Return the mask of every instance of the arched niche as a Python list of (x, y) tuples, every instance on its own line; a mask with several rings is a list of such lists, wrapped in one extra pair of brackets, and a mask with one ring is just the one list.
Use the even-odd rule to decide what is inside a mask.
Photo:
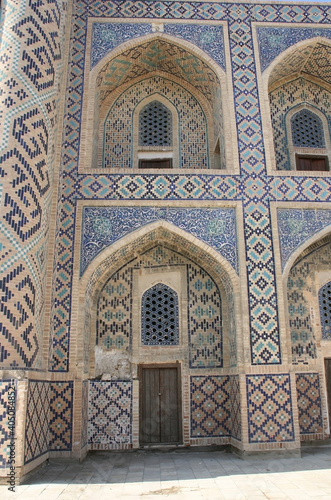
[[(229, 116), (229, 101), (227, 97), (227, 85), (224, 71), (201, 50), (190, 43), (162, 33), (155, 33), (124, 43), (109, 54), (91, 70), (89, 80), (85, 83), (82, 125), (82, 144), (80, 154), (80, 169), (97, 171), (103, 168), (123, 171), (137, 168), (137, 151), (134, 144), (137, 131), (134, 127), (134, 111), (141, 101), (157, 93), (170, 102), (178, 115), (180, 157), (174, 153), (174, 164), (177, 169), (186, 169), (225, 168), (231, 164), (232, 153), (225, 143), (231, 144), (231, 131), (229, 127), (224, 127), (224, 116)], [(112, 157), (104, 163), (105, 124), (107, 120), (106, 133), (111, 145)], [(122, 108), (122, 116), (117, 116), (116, 107)], [(201, 153), (203, 149), (207, 150), (204, 158)]]
[[(172, 227), (163, 221), (162, 225), (158, 224), (150, 225), (138, 234), (132, 234), (103, 251), (90, 265), (82, 277), (80, 285), (81, 309), (85, 314), (79, 318), (79, 330), (84, 333), (84, 353), (82, 361), (89, 376), (94, 377), (96, 373), (95, 361), (96, 343), (100, 340), (97, 329), (98, 313), (103, 292), (109, 285), (109, 290), (105, 294), (109, 297), (118, 284), (124, 297), (117, 298), (128, 313), (127, 326), (131, 331), (125, 334), (125, 343), (121, 340), (118, 345), (134, 365), (149, 356), (141, 348), (140, 343), (141, 299), (146, 290), (156, 283), (161, 283), (178, 293), (180, 329), (181, 333), (176, 360), (180, 354), (183, 362), (190, 369), (198, 368), (225, 372), (237, 366), (237, 338), (241, 325), (238, 302), (233, 289), (239, 286), (238, 277), (230, 265), (214, 250), (208, 249), (197, 240), (187, 239), (184, 232)], [(196, 339), (192, 339), (187, 311), (192, 295), (188, 282), (191, 278), (198, 290), (201, 285), (211, 296), (209, 300), (214, 310), (210, 313), (219, 323), (221, 333), (219, 349), (212, 362), (198, 363), (194, 367), (193, 357), (188, 357), (188, 346), (195, 348)], [(221, 351), (222, 363), (214, 362)], [(165, 356), (172, 359), (169, 351)], [(200, 304), (193, 307), (208, 307)], [(124, 279), (126, 286), (120, 285)], [(174, 346), (167, 349), (177, 349)]]
[[(329, 103), (331, 99), (331, 80), (328, 68), (331, 62), (331, 49), (330, 40), (320, 37), (303, 41), (291, 47), (278, 56), (268, 68), (263, 72), (263, 81), (264, 91), (268, 96), (266, 121), (266, 125), (272, 132), (266, 140), (269, 151), (269, 161), (274, 169), (293, 174), (299, 171), (301, 175), (321, 175), (325, 175), (325, 170), (330, 171), (331, 146), (330, 137), (330, 129), (331, 117)], [(294, 114), (306, 110), (307, 114), (314, 113), (320, 121), (320, 132), (325, 138), (324, 146), (309, 141), (308, 134), (306, 144), (294, 144), (291, 120)]]

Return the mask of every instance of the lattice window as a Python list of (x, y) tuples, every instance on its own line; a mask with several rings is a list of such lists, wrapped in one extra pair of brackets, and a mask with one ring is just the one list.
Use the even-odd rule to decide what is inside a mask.
[(315, 114), (309, 110), (303, 108), (302, 110), (293, 115), (291, 119), (291, 125), (293, 145), (297, 147), (318, 148), (325, 148), (325, 143), (323, 125), (322, 120)]
[(172, 115), (169, 109), (161, 103), (157, 101), (153, 101), (145, 106), (141, 111), (139, 115), (139, 146), (172, 146)]
[(161, 345), (166, 346), (179, 344), (178, 300), (178, 296), (176, 292), (166, 285), (158, 283), (146, 291), (142, 297), (142, 343), (145, 345)]
[(321, 323), (322, 333), (322, 339), (331, 339), (331, 281), (323, 286), (319, 291), (319, 302)]

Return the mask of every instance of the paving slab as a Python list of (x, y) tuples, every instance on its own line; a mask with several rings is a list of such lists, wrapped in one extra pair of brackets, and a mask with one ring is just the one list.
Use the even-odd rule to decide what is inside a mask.
[(57, 500), (83, 500), (92, 498), (118, 500), (148, 500), (165, 498), (179, 500), (316, 500), (331, 500), (331, 446), (303, 448), (301, 458), (283, 458), (277, 459), (264, 456), (260, 458), (253, 457), (242, 459), (223, 450), (204, 451), (188, 450), (140, 450), (128, 452), (91, 452), (82, 463), (59, 459), (50, 460), (37, 470), (29, 474), (21, 485), (17, 485), (15, 493), (9, 491), (5, 485), (0, 486), (0, 500), (18, 499)]

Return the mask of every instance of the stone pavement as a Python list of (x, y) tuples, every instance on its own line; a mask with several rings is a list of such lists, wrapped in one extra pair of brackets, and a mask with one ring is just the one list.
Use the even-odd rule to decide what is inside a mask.
[(9, 492), (6, 486), (0, 486), (0, 499), (4, 500), (17, 498), (21, 500), (36, 499), (59, 500), (97, 500), (140, 499), (146, 500), (163, 498), (180, 500), (181, 499), (235, 500), (246, 499), (252, 500), (273, 499), (313, 500), (331, 499), (331, 447), (303, 447), (301, 458), (252, 458), (243, 460), (226, 451), (198, 451), (176, 450), (168, 451), (98, 452), (90, 453), (82, 463), (66, 461), (62, 459), (50, 460), (48, 464), (28, 476), (24, 484), (16, 487), (16, 493)]

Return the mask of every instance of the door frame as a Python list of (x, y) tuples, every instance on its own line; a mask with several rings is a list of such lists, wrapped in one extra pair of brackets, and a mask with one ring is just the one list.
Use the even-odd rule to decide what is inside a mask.
[[(139, 445), (140, 447), (147, 446), (177, 446), (183, 444), (183, 421), (182, 417), (183, 413), (182, 387), (181, 378), (181, 365), (180, 361), (175, 363), (143, 363), (138, 365), (139, 393), (139, 420), (138, 427)], [(178, 429), (179, 441), (177, 442), (166, 444), (167, 443), (144, 444), (140, 444), (140, 434), (142, 418), (142, 397), (143, 385), (142, 381), (143, 379), (142, 375), (143, 369), (161, 369), (164, 368), (175, 368), (177, 371), (177, 397), (178, 419)]]

